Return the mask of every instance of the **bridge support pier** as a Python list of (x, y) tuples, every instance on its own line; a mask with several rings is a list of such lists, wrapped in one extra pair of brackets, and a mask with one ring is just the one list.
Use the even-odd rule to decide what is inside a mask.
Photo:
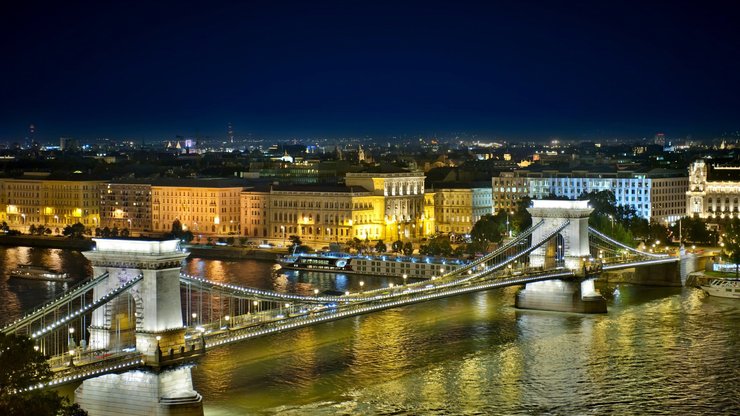
[(135, 370), (120, 374), (109, 374), (86, 380), (75, 390), (75, 401), (91, 415), (104, 414), (174, 416), (203, 416), (202, 398), (193, 388), (191, 373), (191, 367), (182, 367), (160, 372), (151, 372)]
[(582, 313), (607, 313), (606, 301), (594, 288), (593, 279), (588, 279), (581, 282), (554, 280), (529, 283), (517, 293), (515, 303), (516, 308), (527, 309)]

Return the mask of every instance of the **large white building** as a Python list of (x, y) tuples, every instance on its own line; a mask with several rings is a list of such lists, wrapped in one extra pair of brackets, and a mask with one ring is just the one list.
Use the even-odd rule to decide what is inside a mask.
[(740, 217), (740, 166), (729, 164), (713, 163), (703, 160), (698, 160), (689, 165), (689, 188), (686, 193), (685, 214), (689, 216), (698, 216), (702, 218), (713, 218)]
[(502, 173), (499, 177), (492, 178), (493, 207), (495, 211), (503, 209), (508, 210), (514, 209), (518, 201), (526, 196), (535, 199), (544, 199), (551, 195), (576, 199), (583, 193), (608, 190), (614, 193), (617, 204), (633, 207), (640, 217), (653, 221), (673, 222), (685, 213), (685, 194), (688, 189), (688, 177), (684, 172), (676, 170), (656, 169), (644, 172), (603, 170), (582, 170), (563, 171), (557, 170), (520, 170)]

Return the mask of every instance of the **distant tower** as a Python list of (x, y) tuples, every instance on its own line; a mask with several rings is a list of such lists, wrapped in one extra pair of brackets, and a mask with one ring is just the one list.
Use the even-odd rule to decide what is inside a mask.
[(234, 133), (233, 128), (231, 123), (228, 123), (228, 134), (229, 142), (232, 143), (234, 142)]
[(659, 145), (665, 147), (665, 144), (666, 142), (664, 133), (657, 133), (655, 136), (654, 140), (654, 144)]
[(358, 159), (360, 162), (365, 161), (365, 155), (364, 150), (363, 150), (361, 145), (359, 145), (358, 150)]
[(28, 136), (26, 142), (26, 148), (30, 148), (35, 141), (35, 134), (36, 130), (35, 126), (32, 122), (29, 126)]

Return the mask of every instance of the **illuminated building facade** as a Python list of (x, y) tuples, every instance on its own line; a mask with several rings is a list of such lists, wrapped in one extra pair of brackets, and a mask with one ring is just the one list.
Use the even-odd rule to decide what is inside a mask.
[(253, 188), (249, 188), (241, 192), (240, 199), (241, 218), (240, 222), (242, 226), (241, 234), (248, 237), (268, 237), (268, 223), (267, 223), (270, 195), (268, 190)]
[(583, 193), (608, 190), (614, 193), (617, 204), (633, 207), (639, 216), (652, 221), (674, 222), (685, 213), (685, 197), (689, 181), (688, 176), (682, 171), (663, 169), (655, 169), (645, 172), (602, 170), (583, 170), (562, 171), (556, 170), (517, 170), (492, 178), (492, 193), (494, 210), (506, 209), (511, 210), (515, 208), (518, 201), (527, 196), (533, 199), (545, 199), (551, 195), (575, 199)]
[(386, 241), (407, 240), (417, 240), (424, 236), (423, 230), (425, 229), (424, 198), (425, 187), (424, 182), (425, 177), (423, 172), (407, 172), (378, 173), (374, 172), (347, 173), (345, 177), (346, 186), (359, 186), (365, 188), (374, 196), (382, 196), (384, 201), (383, 218), (386, 228), (383, 234)]
[(445, 187), (437, 187), (434, 191), (435, 224), (437, 232), (448, 233), (466, 234), (471, 231), (474, 224), (484, 215), (492, 213), (492, 193), (491, 188), (480, 184), (445, 184)]
[(26, 232), (31, 225), (38, 226), (44, 226), (56, 232), (57, 227), (60, 231), (66, 226), (80, 222), (87, 228), (95, 228), (99, 222), (98, 188), (102, 181), (88, 180), (59, 180), (47, 178), (8, 178), (0, 179), (0, 208), (4, 214), (2, 219), (12, 228)]
[(131, 181), (117, 182), (102, 183), (99, 189), (100, 197), (100, 228), (108, 227), (110, 229), (116, 228), (120, 230), (127, 228), (132, 236), (151, 231), (152, 225), (151, 197), (152, 193), (152, 185), (146, 181)]
[(342, 243), (354, 238), (375, 240), (384, 239), (383, 198), (373, 195), (362, 187), (338, 185), (296, 185), (292, 186), (273, 186), (269, 193), (269, 208), (266, 221), (269, 238), (286, 244), (291, 235), (296, 235), (305, 243), (316, 245), (320, 243), (328, 244), (333, 242)]
[(243, 181), (237, 181), (225, 179), (174, 179), (158, 181), (152, 184), (152, 231), (161, 233), (170, 231), (175, 220), (180, 222), (184, 230), (190, 230), (198, 238), (202, 236), (229, 235), (238, 235), (241, 229), (240, 220), (240, 194), (244, 188)]
[(698, 216), (702, 218), (727, 218), (740, 217), (740, 166), (735, 165), (711, 164), (704, 160), (697, 160), (689, 166), (689, 187), (685, 197), (685, 215), (692, 216)]

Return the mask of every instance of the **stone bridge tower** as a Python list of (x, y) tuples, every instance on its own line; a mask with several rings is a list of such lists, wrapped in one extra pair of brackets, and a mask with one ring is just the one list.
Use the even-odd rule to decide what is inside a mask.
[(532, 225), (544, 220), (544, 224), (535, 231), (532, 236), (532, 243), (537, 242), (565, 222), (569, 221), (568, 225), (548, 243), (542, 245), (530, 254), (530, 266), (542, 266), (554, 260), (563, 262), (564, 267), (571, 269), (580, 269), (583, 257), (590, 257), (588, 219), (593, 209), (588, 206), (588, 201), (552, 200), (532, 200), (532, 206), (528, 210), (532, 216)]
[[(94, 250), (82, 253), (92, 264), (95, 276), (108, 272), (108, 278), (96, 286), (93, 291), (94, 298), (99, 299), (114, 288), (143, 274), (143, 280), (129, 289), (130, 299), (123, 293), (119, 298), (126, 298), (133, 307), (125, 308), (117, 308), (117, 299), (93, 311), (90, 328), (90, 349), (112, 349), (120, 345), (121, 331), (121, 318), (115, 316), (118, 311), (128, 323), (126, 329), (128, 333), (134, 332), (136, 349), (149, 358), (157, 357), (157, 344), (164, 351), (184, 345), (184, 332), (179, 279), (181, 264), (188, 254), (179, 249), (179, 240), (164, 240), (94, 239), (96, 246)], [(134, 339), (129, 339), (128, 343), (133, 343)]]

